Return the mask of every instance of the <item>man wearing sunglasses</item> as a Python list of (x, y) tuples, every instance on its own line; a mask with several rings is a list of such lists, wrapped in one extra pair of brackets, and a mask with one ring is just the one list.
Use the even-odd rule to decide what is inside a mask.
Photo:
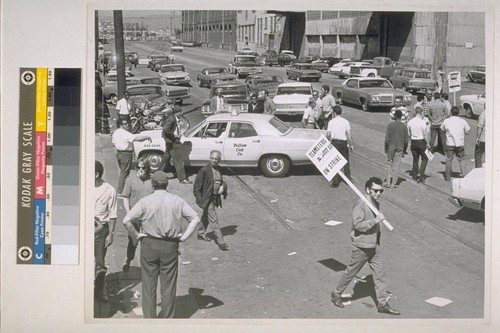
[[(400, 312), (391, 308), (388, 302), (390, 295), (386, 293), (385, 272), (382, 266), (380, 243), (380, 224), (385, 218), (383, 214), (379, 212), (376, 216), (361, 198), (354, 206), (352, 214), (353, 222), (351, 229), (351, 235), (352, 249), (351, 260), (344, 273), (331, 295), (332, 301), (335, 306), (342, 308), (344, 307), (341, 296), (344, 291), (352, 280), (358, 273), (364, 265), (368, 262), (373, 272), (373, 277), (378, 305), (377, 303), (378, 312), (394, 315), (400, 315)], [(365, 185), (366, 198), (379, 210), (379, 204), (378, 200), (383, 191), (382, 180), (377, 177), (371, 177)]]

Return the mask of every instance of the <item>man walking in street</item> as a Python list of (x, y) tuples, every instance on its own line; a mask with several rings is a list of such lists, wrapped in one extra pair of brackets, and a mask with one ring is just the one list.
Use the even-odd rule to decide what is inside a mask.
[(125, 91), (122, 99), (120, 99), (117, 103), (115, 108), (118, 113), (118, 115), (119, 119), (123, 119), (129, 121), (130, 121), (130, 117), (131, 105), (128, 100), (129, 100), (129, 92)]
[[(350, 179), (351, 177), (350, 173), (349, 150), (353, 150), (352, 138), (351, 133), (351, 128), (349, 123), (346, 119), (342, 117), (342, 108), (339, 106), (334, 106), (333, 109), (335, 116), (328, 124), (327, 133), (326, 135), (333, 145), (347, 161), (347, 164), (343, 167), (343, 171), (346, 177)], [(338, 188), (340, 183), (341, 178), (337, 173), (332, 180), (330, 184), (331, 187)]]
[[(196, 229), (199, 222), (199, 218), (195, 211), (181, 198), (166, 191), (168, 183), (168, 175), (161, 171), (157, 171), (151, 177), (154, 193), (142, 198), (126, 215), (123, 222), (135, 244), (141, 240), (141, 255), (142, 307), (145, 318), (173, 318), (175, 313), (175, 303), (178, 269), (179, 242), (185, 242)], [(156, 313), (156, 305), (158, 276), (160, 276), (161, 289), (161, 310), (159, 314)], [(132, 221), (139, 221), (144, 233), (138, 233), (134, 226)], [(182, 222), (183, 217), (190, 223), (183, 233)]]
[[(428, 161), (427, 156), (425, 152), (429, 146), (427, 142), (429, 141), (430, 124), (423, 115), (423, 109), (418, 105), (414, 110), (415, 115), (408, 123), (408, 132), (411, 142), (410, 148), (413, 158), (412, 176), (413, 180), (423, 183), (425, 182), (425, 172)], [(419, 162), (421, 158), (421, 163), (419, 168)]]
[(214, 114), (223, 111), (226, 104), (226, 100), (224, 96), (223, 98), (222, 92), (222, 88), (218, 88), (217, 87), (215, 96), (212, 97), (210, 105), (210, 109)]
[(178, 124), (178, 119), (181, 115), (181, 108), (178, 104), (174, 105), (173, 114), (166, 119), (162, 132), (162, 136), (165, 141), (165, 152), (158, 169), (164, 171), (169, 167), (172, 161), (175, 171), (173, 173), (178, 179), (181, 184), (193, 184), (187, 177), (185, 172), (184, 161), (181, 153), (182, 145), (180, 141), (180, 130)]
[(269, 91), (265, 89), (260, 92), (259, 93), (260, 97), (261, 95), (264, 102), (264, 114), (267, 114), (274, 115), (276, 110), (276, 106), (272, 99), (269, 96)]
[(399, 178), (400, 166), (401, 160), (404, 155), (406, 155), (408, 140), (407, 128), (405, 124), (401, 122), (402, 113), (399, 109), (394, 112), (395, 121), (390, 123), (387, 127), (384, 146), (387, 157), (388, 164), (387, 169), (387, 177), (384, 186), (388, 188), (398, 188), (397, 182)]
[(130, 133), (130, 125), (127, 119), (117, 119), (117, 130), (115, 130), (112, 136), (112, 142), (116, 149), (116, 153), (117, 161), (120, 171), (118, 186), (117, 190), (118, 196), (122, 195), (123, 188), (126, 180), (129, 175), (132, 164), (133, 156), (133, 141), (152, 141), (151, 136)]
[(196, 177), (193, 188), (193, 192), (198, 206), (204, 210), (201, 218), (202, 224), (198, 231), (198, 239), (202, 239), (206, 241), (210, 241), (206, 234), (209, 224), (216, 238), (216, 242), (221, 250), (226, 251), (230, 248), (224, 240), (220, 227), (216, 211), (216, 207), (222, 207), (221, 196), (227, 197), (227, 186), (223, 179), (221, 171), (218, 165), (221, 159), (222, 152), (216, 150), (210, 151), (209, 164), (200, 169)]
[(446, 106), (440, 98), (440, 93), (436, 92), (434, 95), (434, 100), (429, 103), (429, 116), (431, 124), (431, 136), (429, 144), (431, 152), (433, 153), (438, 149), (434, 147), (434, 143), (437, 137), (439, 137), (438, 142), (438, 148), (441, 144), (441, 149), (444, 155), (445, 147), (445, 133), (441, 130), (441, 126), (443, 122), (446, 118), (447, 111), (446, 110)]
[[(136, 175), (129, 176), (126, 181), (123, 192), (123, 206), (127, 214), (134, 205), (141, 199), (154, 192), (150, 177), (150, 166), (149, 162), (142, 159), (140, 159), (137, 164), (137, 171)], [(122, 267), (122, 269), (126, 274), (129, 270), (131, 261), (134, 259), (136, 250), (137, 243), (129, 235), (128, 240), (126, 257)], [(139, 231), (140, 225), (140, 221), (131, 221), (136, 230)]]
[[(333, 304), (338, 307), (343, 308), (342, 294), (367, 261), (374, 274), (375, 289), (377, 298), (377, 303), (378, 312), (394, 315), (400, 315), (399, 311), (391, 308), (388, 302), (389, 298), (386, 291), (385, 272), (382, 266), (382, 260), (380, 244), (380, 237), (381, 235), (380, 224), (385, 218), (381, 212), (375, 216), (374, 214), (361, 198), (353, 207), (351, 232), (352, 252), (350, 262), (340, 280), (331, 295)], [(381, 178), (371, 177), (365, 184), (366, 199), (370, 201), (378, 210), (380, 210), (378, 200), (383, 191)]]
[(465, 152), (464, 148), (465, 142), (465, 135), (467, 135), (470, 129), (470, 127), (466, 121), (458, 117), (460, 109), (456, 106), (453, 106), (451, 110), (451, 117), (444, 120), (441, 126), (441, 129), (446, 136), (446, 155), (445, 178), (446, 181), (450, 180), (452, 172), (452, 162), (455, 155), (459, 163), (460, 171), (459, 177), (463, 177), (464, 172), (462, 162), (465, 157)]
[(477, 125), (477, 129), (475, 149), (475, 167), (478, 168), (482, 167), (482, 158), (485, 153), (485, 127), (486, 111), (486, 107), (483, 112), (480, 114)]
[(113, 236), (117, 215), (117, 199), (115, 189), (109, 184), (102, 179), (104, 168), (101, 162), (95, 160), (95, 188), (94, 192), (95, 196), (94, 217), (95, 236), (94, 245), (95, 267), (94, 297), (98, 300), (105, 303), (109, 301), (105, 293), (105, 278), (107, 270), (105, 259), (107, 249), (113, 242)]
[(328, 124), (331, 120), (333, 115), (333, 107), (335, 107), (336, 103), (334, 98), (330, 93), (330, 89), (328, 85), (323, 85), (321, 89), (322, 99), (321, 97), (322, 107), (322, 117), (321, 117), (319, 122), (318, 123), (320, 129), (324, 129), (328, 128)]

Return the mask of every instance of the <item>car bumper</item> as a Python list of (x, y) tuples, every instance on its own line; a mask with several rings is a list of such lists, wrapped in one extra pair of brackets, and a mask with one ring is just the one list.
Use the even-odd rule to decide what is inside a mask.
[(163, 79), (163, 82), (168, 85), (188, 85), (190, 84), (190, 80), (182, 79)]
[(238, 73), (241, 76), (246, 76), (256, 74), (260, 74), (262, 73), (262, 69), (256, 69), (254, 70), (239, 70)]
[[(371, 107), (394, 107), (396, 103), (392, 102), (376, 101), (371, 101), (367, 104)], [(406, 101), (402, 103), (404, 106), (408, 106), (411, 105), (411, 101)]]
[(451, 195), (448, 199), (450, 203), (451, 203), (455, 206), (459, 208), (463, 207), (462, 201), (458, 198), (452, 196)]
[(167, 93), (166, 97), (170, 98), (168, 99), (177, 100), (182, 100), (187, 99), (191, 97), (189, 94), (175, 95), (168, 95)]
[(304, 113), (304, 109), (291, 109), (277, 108), (275, 112), (276, 115), (287, 115), (294, 116), (301, 115), (301, 117)]

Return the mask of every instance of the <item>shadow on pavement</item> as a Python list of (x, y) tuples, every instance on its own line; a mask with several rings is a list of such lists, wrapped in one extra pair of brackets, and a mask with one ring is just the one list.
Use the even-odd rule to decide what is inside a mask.
[(222, 231), (223, 236), (233, 235), (237, 233), (237, 230), (238, 226), (234, 225), (229, 225), (231, 226), (226, 226), (221, 228), (221, 233)]
[(373, 304), (364, 304), (373, 308), (377, 303), (377, 299), (375, 291), (375, 287), (373, 277), (371, 274), (366, 276), (361, 279), (357, 278), (355, 285), (354, 283), (352, 296), (350, 300), (353, 301), (367, 297), (371, 297), (373, 301)]
[(346, 269), (346, 265), (332, 258), (328, 258), (330, 259), (326, 259), (318, 261), (319, 263), (336, 272), (340, 272), (345, 270)]
[(484, 212), (478, 211), (464, 207), (461, 207), (456, 213), (452, 215), (448, 215), (447, 219), (454, 221), (458, 221), (456, 220), (474, 223), (485, 223), (485, 216)]
[(203, 295), (204, 289), (196, 288), (189, 288), (187, 295), (177, 296), (176, 299), (176, 307), (175, 318), (190, 318), (199, 310), (209, 309), (223, 305), (224, 303), (218, 299), (212, 296), (208, 295)]

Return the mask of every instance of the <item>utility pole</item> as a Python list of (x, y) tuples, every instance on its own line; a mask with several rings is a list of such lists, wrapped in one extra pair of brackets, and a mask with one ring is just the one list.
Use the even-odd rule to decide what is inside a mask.
[(115, 43), (116, 59), (117, 77), (117, 81), (118, 97), (120, 100), (123, 96), (126, 89), (125, 70), (124, 48), (123, 27), (123, 19), (121, 9), (113, 11), (115, 34)]

